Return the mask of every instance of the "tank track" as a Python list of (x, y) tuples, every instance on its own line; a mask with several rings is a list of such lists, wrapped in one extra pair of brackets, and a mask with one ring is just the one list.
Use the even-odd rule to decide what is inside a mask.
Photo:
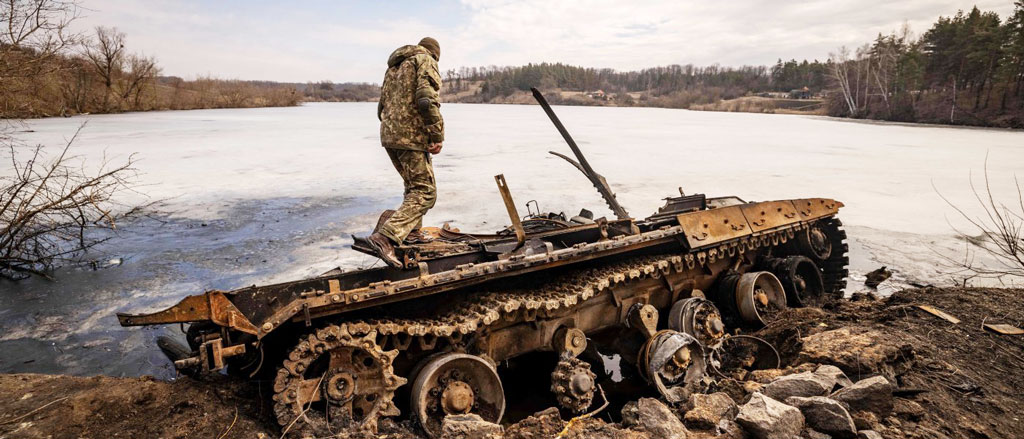
[(565, 273), (540, 290), (528, 288), (499, 291), (484, 291), (471, 294), (443, 314), (428, 318), (406, 319), (399, 318), (375, 319), (342, 323), (352, 334), (361, 335), (374, 331), (380, 336), (391, 337), (398, 336), (387, 346), (395, 346), (401, 349), (409, 344), (408, 338), (447, 338), (456, 342), (469, 335), (502, 319), (531, 321), (583, 302), (611, 287), (648, 278), (657, 278), (675, 272), (680, 272), (713, 262), (719, 258), (778, 244), (792, 238), (796, 228), (748, 238), (685, 255), (668, 255), (646, 256)]
[[(541, 289), (527, 288), (492, 291), (486, 290), (469, 294), (441, 315), (414, 319), (396, 318), (357, 320), (329, 325), (330, 331), (319, 330), (300, 342), (278, 373), (275, 383), (275, 393), (289, 388), (289, 382), (302, 378), (302, 373), (293, 366), (311, 355), (314, 348), (329, 334), (346, 334), (354, 338), (376, 338), (375, 349), (390, 348), (389, 354), (407, 349), (415, 340), (423, 350), (433, 349), (439, 339), (446, 339), (451, 345), (460, 345), (466, 337), (503, 319), (509, 321), (531, 321), (558, 313), (585, 301), (612, 287), (649, 278), (656, 279), (674, 272), (678, 273), (715, 262), (719, 258), (784, 243), (805, 225), (754, 237), (749, 237), (692, 253), (680, 255), (658, 255), (637, 257), (600, 266), (570, 271), (549, 282)], [(276, 394), (278, 421), (284, 426), (294, 420), (296, 411), (294, 398)], [(389, 416), (395, 405), (388, 400), (387, 409), (377, 415)], [(389, 361), (386, 366), (390, 374), (391, 367)], [(372, 424), (374, 420), (368, 420), (363, 424)]]
[[(361, 429), (376, 431), (377, 419), (381, 416), (394, 416), (401, 413), (393, 401), (394, 391), (399, 387), (406, 384), (407, 380), (394, 374), (392, 361), (400, 353), (396, 350), (384, 351), (375, 342), (375, 335), (371, 333), (358, 335), (350, 333), (346, 326), (328, 325), (305, 336), (285, 359), (274, 382), (274, 413), (285, 434), (300, 437), (320, 436), (332, 432), (332, 427), (339, 428), (356, 424)], [(372, 362), (372, 367), (356, 367), (364, 372), (358, 375), (368, 376), (368, 387), (374, 391), (372, 399), (359, 399), (360, 395), (350, 390), (347, 399), (343, 397), (334, 398), (352, 404), (354, 400), (361, 402), (362, 419), (356, 419), (352, 412), (332, 420), (326, 411), (310, 410), (312, 401), (303, 401), (300, 392), (306, 371), (311, 369), (314, 362), (332, 350), (342, 348), (358, 350), (364, 358)], [(325, 371), (317, 386), (329, 384), (323, 380), (333, 371)], [(350, 377), (348, 388), (358, 386), (360, 381), (353, 381)]]
[(819, 262), (819, 267), (822, 271), (823, 284), (826, 294), (830, 300), (838, 300), (842, 298), (847, 284), (849, 258), (848, 253), (847, 235), (840, 219), (833, 217), (822, 222), (822, 226), (831, 244), (832, 252), (826, 260)]

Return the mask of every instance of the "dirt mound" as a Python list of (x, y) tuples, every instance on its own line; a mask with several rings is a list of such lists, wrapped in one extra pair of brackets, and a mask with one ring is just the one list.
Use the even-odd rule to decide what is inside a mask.
[[(882, 301), (861, 295), (825, 310), (799, 309), (785, 311), (775, 323), (753, 334), (771, 342), (781, 355), (781, 368), (755, 371), (744, 369), (722, 370), (711, 390), (721, 390), (742, 407), (756, 393), (780, 394), (803, 389), (821, 379), (848, 388), (847, 376), (861, 388), (831, 394), (849, 409), (857, 430), (873, 430), (888, 438), (1014, 438), (1024, 436), (1024, 399), (1018, 390), (1024, 387), (1024, 337), (1001, 335), (982, 328), (984, 323), (1024, 324), (1024, 291), (1005, 289), (928, 289), (904, 290)], [(0, 375), (0, 438), (56, 438), (157, 437), (231, 438), (278, 437), (281, 433), (263, 402), (269, 389), (259, 383), (251, 384), (220, 376), (163, 382), (147, 378), (74, 377), (37, 375)], [(719, 410), (698, 399), (663, 410), (655, 400), (629, 405), (658, 418), (624, 417), (624, 424), (608, 422), (610, 413), (571, 422), (551, 409), (504, 427), (504, 438), (549, 438), (564, 432), (564, 437), (613, 437), (648, 438), (682, 434), (702, 438), (747, 437), (747, 433), (732, 419), (735, 409)], [(871, 382), (886, 383), (882, 411), (856, 411), (850, 395), (860, 392), (873, 399)], [(396, 438), (417, 437), (408, 421), (382, 424), (381, 435)], [(842, 412), (824, 396), (804, 398), (786, 400), (809, 407)], [(921, 310), (916, 305), (930, 305), (961, 319), (956, 325)], [(715, 426), (713, 418), (694, 423), (697, 413), (730, 413)], [(743, 428), (779, 420), (755, 419), (756, 414), (746, 413)], [(805, 429), (803, 435), (819, 434)]]

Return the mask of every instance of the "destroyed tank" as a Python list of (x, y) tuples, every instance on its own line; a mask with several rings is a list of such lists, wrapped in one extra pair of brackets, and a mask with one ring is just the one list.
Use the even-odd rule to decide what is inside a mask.
[[(439, 437), (444, 417), (455, 414), (475, 414), (488, 421), (500, 422), (506, 409), (502, 376), (510, 359), (541, 351), (550, 354), (550, 390), (559, 407), (580, 414), (593, 405), (602, 383), (592, 368), (596, 352), (616, 353), (668, 401), (680, 401), (701, 387), (722, 345), (736, 329), (762, 326), (787, 307), (816, 306), (843, 297), (848, 265), (846, 237), (836, 213), (843, 203), (825, 198), (748, 202), (734, 196), (710, 197), (701, 194), (672, 196), (654, 215), (633, 219), (619, 203), (604, 178), (595, 172), (539, 91), (533, 93), (577, 158), (555, 153), (585, 173), (604, 198), (616, 219), (595, 218), (587, 209), (573, 217), (535, 212), (521, 218), (502, 175), (495, 177), (512, 225), (492, 235), (470, 234), (443, 227), (422, 229), (434, 239), (397, 246), (404, 268), (337, 269), (311, 279), (192, 295), (166, 310), (147, 314), (118, 314), (122, 326), (188, 323), (187, 348), (164, 338), (158, 341), (181, 371), (214, 371), (224, 369), (243, 376), (273, 380), (273, 409), (285, 436), (321, 437), (352, 429), (376, 429), (380, 420), (391, 417), (410, 418), (432, 437)], [(353, 249), (373, 254), (365, 238), (354, 238)]]

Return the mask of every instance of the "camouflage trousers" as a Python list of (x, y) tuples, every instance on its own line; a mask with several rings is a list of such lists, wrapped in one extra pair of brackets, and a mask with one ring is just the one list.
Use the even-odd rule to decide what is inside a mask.
[(396, 243), (402, 243), (412, 230), (420, 228), (422, 224), (422, 217), (435, 205), (436, 197), (436, 186), (429, 152), (420, 151), (385, 148), (395, 168), (404, 180), (404, 198), (402, 204), (378, 231)]

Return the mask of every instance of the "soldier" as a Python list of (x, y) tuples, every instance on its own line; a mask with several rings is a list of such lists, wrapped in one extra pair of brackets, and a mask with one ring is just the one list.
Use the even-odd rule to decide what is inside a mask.
[(440, 154), (444, 137), (444, 126), (440, 111), (439, 93), (441, 82), (438, 66), (440, 47), (435, 39), (426, 36), (416, 45), (408, 45), (398, 48), (390, 55), (378, 105), (378, 117), (381, 122), (380, 131), (381, 143), (404, 182), (404, 199), (400, 207), (369, 236), (368, 240), (380, 258), (393, 267), (401, 267), (393, 246), (403, 243), (411, 232), (420, 228), (424, 214), (435, 205), (436, 189), (430, 154)]

